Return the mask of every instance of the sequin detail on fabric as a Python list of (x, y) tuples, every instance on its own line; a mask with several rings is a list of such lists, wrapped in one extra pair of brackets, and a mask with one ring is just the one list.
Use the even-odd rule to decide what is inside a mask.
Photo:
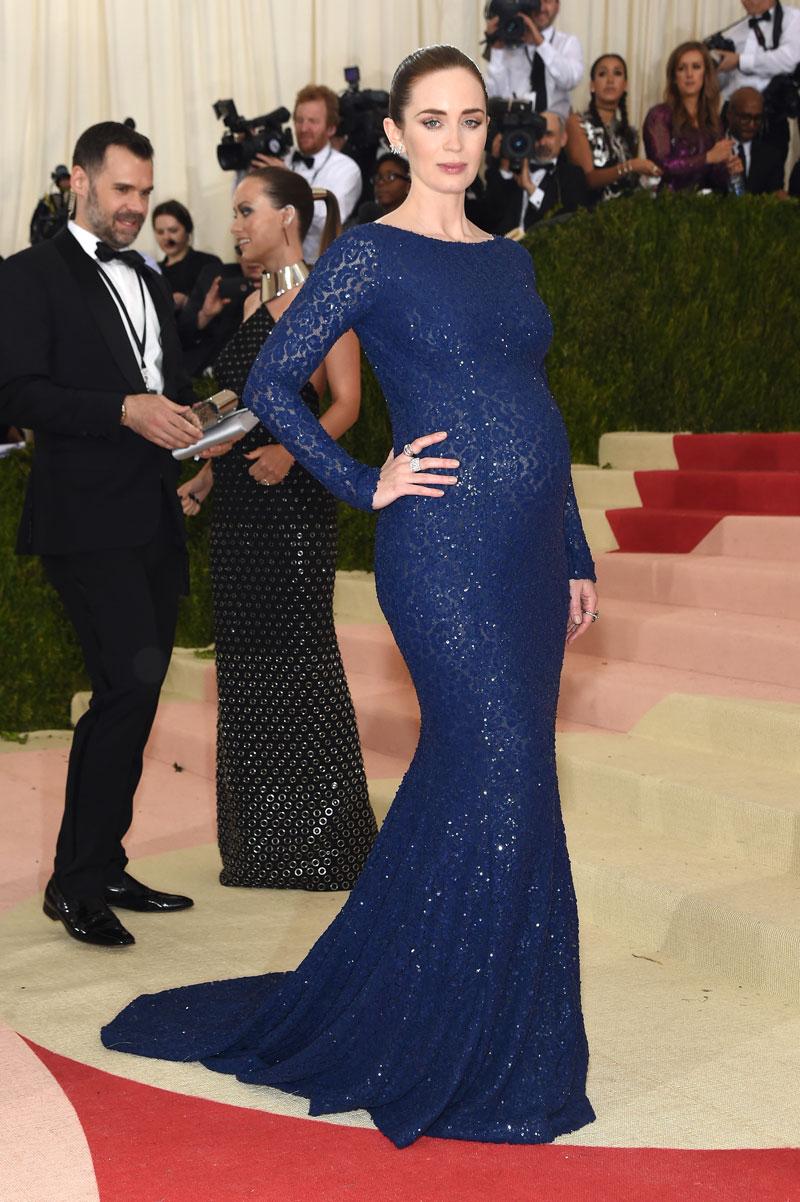
[[(215, 463), (211, 552), (218, 680), (217, 809), (222, 884), (317, 890), (348, 890), (355, 884), (378, 831), (368, 794), (355, 717), (333, 624), (333, 593), (337, 544), (336, 510), (334, 497), (297, 464), (279, 485), (266, 488), (251, 478), (245, 453), (276, 440), (260, 426)], [(264, 306), (239, 328), (215, 361), (214, 372), (219, 385), (241, 394), (254, 360), (275, 324)], [(320, 403), (313, 385), (306, 382), (300, 393), (311, 414), (318, 416)]]
[(419, 434), (446, 429), (445, 452), (461, 459), (460, 482), (439, 499), (405, 496), (378, 515), (375, 576), (381, 604), (412, 676), (422, 710), (419, 745), (361, 876), (338, 916), (293, 973), (210, 983), (137, 999), (103, 1031), (105, 1045), (140, 1054), (201, 1062), (213, 1069), (310, 1098), (312, 1115), (366, 1108), (381, 1131), (402, 1148), (421, 1135), (509, 1143), (545, 1143), (594, 1119), (585, 1091), (588, 1051), (581, 1010), (577, 911), (556, 780), (555, 715), (568, 612), (569, 578), (595, 575), (570, 483), (570, 458), (564, 425), (547, 385), (543, 362), (551, 336), (550, 319), (537, 293), (530, 256), (514, 242), (445, 243), (374, 224), (347, 231), (319, 261), (300, 295), (266, 342), (248, 383), (247, 402), (285, 446), (335, 493), (367, 508), (378, 477), (327, 440), (296, 392), (320, 358), (347, 326), (355, 327), (390, 405), (395, 453)]

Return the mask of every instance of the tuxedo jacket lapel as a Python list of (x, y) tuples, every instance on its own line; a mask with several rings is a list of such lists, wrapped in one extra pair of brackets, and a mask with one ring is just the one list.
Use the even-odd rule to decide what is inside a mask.
[(99, 277), (99, 270), (68, 230), (64, 230), (53, 239), (53, 246), (61, 255), (78, 283), (92, 315), (114, 359), (120, 368), (133, 393), (141, 393), (147, 390), (122, 319), (107, 287)]

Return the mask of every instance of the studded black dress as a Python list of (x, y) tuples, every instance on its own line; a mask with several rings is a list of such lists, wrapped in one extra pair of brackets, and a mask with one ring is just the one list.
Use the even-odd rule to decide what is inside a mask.
[[(319, 890), (350, 889), (356, 881), (377, 832), (370, 804), (353, 708), (334, 629), (332, 606), (337, 538), (335, 500), (325, 488), (296, 463), (280, 485), (260, 486), (249, 473), (244, 453), (276, 440), (259, 425), (225, 456), (215, 460), (211, 559), (218, 684), (217, 810), (223, 884)], [(275, 323), (264, 305), (239, 328), (217, 358), (213, 371), (220, 386), (242, 393), (250, 369)], [(311, 382), (300, 393), (307, 406), (318, 416), (320, 401)]]

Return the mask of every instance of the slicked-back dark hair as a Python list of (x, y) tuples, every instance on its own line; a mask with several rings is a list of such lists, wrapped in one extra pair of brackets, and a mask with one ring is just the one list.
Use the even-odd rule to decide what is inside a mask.
[(411, 90), (417, 80), (436, 71), (458, 68), (462, 68), (472, 73), (481, 86), (487, 107), (488, 107), (488, 96), (484, 79), (478, 67), (472, 59), (461, 50), (451, 45), (442, 44), (421, 48), (411, 53), (399, 64), (394, 73), (390, 87), (389, 115), (398, 127), (402, 128), (404, 111), (409, 103)]
[(123, 123), (108, 121), (95, 124), (83, 132), (78, 139), (73, 152), (72, 161), (73, 165), (80, 166), (88, 175), (92, 175), (102, 168), (107, 149), (111, 146), (119, 146), (123, 147), (142, 160), (149, 161), (153, 159), (154, 153), (152, 145), (147, 137)]
[(313, 219), (315, 200), (322, 200), (326, 207), (326, 217), (321, 236), (320, 253), (324, 252), (341, 231), (340, 213), (336, 195), (325, 189), (313, 190), (308, 182), (297, 173), (276, 167), (264, 167), (251, 170), (245, 178), (257, 180), (274, 208), (282, 208), (292, 204), (297, 212), (300, 237), (301, 241), (305, 239)]
[(187, 234), (191, 235), (194, 229), (192, 217), (187, 207), (177, 200), (172, 199), (160, 203), (154, 209), (152, 215), (152, 223), (154, 227), (158, 216), (170, 216), (185, 228)]

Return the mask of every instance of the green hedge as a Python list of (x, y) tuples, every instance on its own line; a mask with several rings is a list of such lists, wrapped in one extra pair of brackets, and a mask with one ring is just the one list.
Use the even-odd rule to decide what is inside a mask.
[[(550, 383), (567, 421), (575, 460), (595, 461), (599, 436), (606, 431), (624, 429), (715, 431), (800, 429), (800, 205), (771, 198), (663, 197), (655, 202), (644, 196), (540, 227), (526, 241), (535, 259), (539, 288), (552, 313), (556, 334), (548, 360)], [(78, 649), (37, 560), (15, 558), (12, 547), (29, 465), (27, 453), (0, 460), (0, 627), (4, 643), (0, 682), (0, 731), (67, 726), (70, 695), (84, 684)], [(194, 647), (212, 642), (207, 546), (209, 503), (189, 525), (193, 593), (181, 606), (178, 644)], [(370, 367), (364, 363), (362, 416), (343, 441), (349, 451), (364, 462), (381, 465), (391, 440), (384, 400)], [(371, 568), (374, 522), (371, 515), (340, 507), (340, 568)]]

